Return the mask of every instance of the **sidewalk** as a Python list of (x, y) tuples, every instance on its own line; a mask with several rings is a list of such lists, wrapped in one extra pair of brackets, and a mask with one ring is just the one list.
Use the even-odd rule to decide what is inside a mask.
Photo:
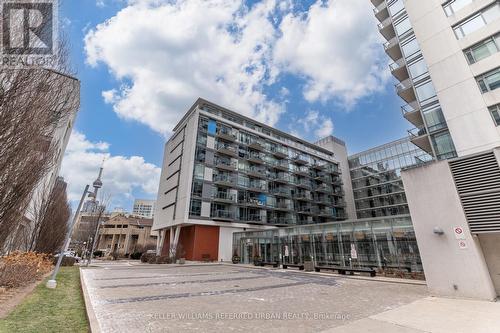
[(389, 311), (384, 312), (365, 318), (343, 326), (324, 331), (324, 333), (356, 333), (360, 332), (409, 333), (420, 333), (424, 332), (441, 333), (495, 333), (500, 332), (500, 303), (494, 302), (467, 300), (427, 297), (414, 302)]

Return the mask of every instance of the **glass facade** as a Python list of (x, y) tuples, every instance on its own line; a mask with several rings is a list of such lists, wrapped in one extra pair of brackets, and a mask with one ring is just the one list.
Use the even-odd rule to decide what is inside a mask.
[[(316, 265), (329, 265), (378, 268), (382, 270), (387, 269), (395, 269), (413, 273), (423, 279), (422, 265), (413, 227), (409, 216), (399, 216), (376, 219), (369, 219), (352, 222), (348, 221), (307, 226), (301, 226), (254, 232), (241, 232), (233, 234), (233, 256), (239, 256), (242, 263), (251, 263), (257, 258), (264, 261), (294, 264), (303, 263), (305, 257), (311, 257)], [(356, 253), (356, 258), (352, 258), (353, 248)]]
[(272, 129), (234, 114), (212, 108), (205, 108), (200, 111), (191, 194), (191, 216), (227, 222), (282, 226), (301, 224), (312, 224), (346, 220), (343, 184), (341, 178), (341, 171), (331, 152), (319, 147), (288, 137)]
[(378, 147), (369, 150), (349, 157), (349, 163), (357, 215), (358, 218), (366, 218), (387, 216), (405, 214), (409, 214), (408, 206), (401, 178), (401, 169), (429, 161), (433, 158), (424, 151), (412, 143), (407, 137), (400, 140)]

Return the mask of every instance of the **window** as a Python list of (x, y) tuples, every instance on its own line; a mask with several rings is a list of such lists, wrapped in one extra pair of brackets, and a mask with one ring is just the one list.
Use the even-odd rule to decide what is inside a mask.
[(494, 54), (499, 51), (500, 34), (498, 34), (479, 43), (464, 51), (469, 64), (473, 64)]
[(473, 2), (473, 0), (452, 0), (447, 2), (447, 3), (443, 5), (443, 8), (447, 16), (451, 16), (455, 14), (456, 12), (464, 7), (469, 4)]
[(402, 11), (404, 8), (403, 0), (397, 0), (388, 5), (389, 13), (390, 11), (391, 16), (394, 16)]
[(429, 132), (432, 132), (443, 128), (446, 127), (446, 123), (440, 107), (439, 106), (428, 110), (424, 110), (423, 113)]
[(452, 141), (450, 133), (446, 131), (447, 132), (440, 133), (433, 136), (432, 139), (436, 153), (438, 159), (445, 159), (455, 157), (456, 155), (455, 149)]
[(500, 126), (500, 104), (498, 104), (488, 108), (491, 114), (496, 125), (496, 126)]
[(417, 87), (416, 88), (416, 92), (420, 103), (422, 103), (436, 96), (436, 93), (433, 85), (431, 81), (429, 81)]
[(204, 165), (200, 164), (195, 164), (194, 173), (194, 177), (195, 179), (199, 179), (203, 180), (204, 178)]
[(492, 71), (482, 75), (476, 79), (482, 92), (483, 93), (485, 93), (496, 89), (500, 87), (500, 67), (498, 67), (498, 68)]
[(191, 199), (190, 215), (197, 216), (201, 216), (201, 200), (199, 200), (193, 199), (192, 201)]
[(401, 46), (403, 53), (407, 60), (409, 58), (420, 50), (417, 40), (416, 41), (416, 38), (413, 39), (407, 43)]
[(399, 22), (394, 25), (397, 35), (401, 37), (403, 35), (407, 32), (412, 28), (410, 21), (408, 17), (406, 17), (406, 18)]
[(500, 18), (500, 3), (495, 3), (495, 4), (487, 8), (476, 14), (467, 20), (461, 23), (457, 26), (453, 28), (457, 39), (461, 39), (473, 32), (483, 27), (497, 19)]
[(203, 182), (199, 180), (196, 180), (193, 182), (192, 191), (193, 196), (197, 197), (201, 197), (202, 196)]
[(424, 61), (424, 59), (421, 59), (413, 63), (408, 66), (408, 69), (413, 80), (418, 80), (418, 78), (424, 74), (426, 74), (428, 71), (427, 67)]

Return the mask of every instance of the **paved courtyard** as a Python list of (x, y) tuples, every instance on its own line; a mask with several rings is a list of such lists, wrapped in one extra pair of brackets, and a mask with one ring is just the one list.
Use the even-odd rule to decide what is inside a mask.
[(102, 332), (181, 332), (188, 331), (211, 332), (242, 332), (246, 331), (287, 332), (318, 332), (349, 324), (385, 311), (398, 308), (427, 296), (426, 286), (422, 285), (399, 284), (346, 278), (330, 275), (248, 267), (237, 265), (204, 264), (179, 266), (163, 265), (152, 265), (123, 262), (115, 262), (82, 269), (82, 278), (95, 315), (95, 321)]

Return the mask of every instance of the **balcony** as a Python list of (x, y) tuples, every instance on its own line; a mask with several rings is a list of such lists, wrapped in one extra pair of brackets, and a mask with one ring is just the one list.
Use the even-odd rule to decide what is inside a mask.
[(408, 131), (410, 139), (411, 142), (423, 150), (432, 155), (433, 155), (432, 147), (431, 145), (430, 138), (425, 127), (420, 127), (422, 128), (415, 128), (411, 130)]
[(304, 165), (308, 164), (308, 161), (306, 157), (302, 155), (297, 155), (292, 158), (293, 162), (300, 165)]
[(345, 200), (341, 199), (336, 199), (338, 200), (334, 200), (333, 205), (334, 207), (338, 207), (341, 208), (346, 206), (346, 204)]
[(257, 164), (263, 164), (265, 163), (264, 158), (264, 154), (254, 152), (250, 152), (247, 156), (247, 160), (250, 162)]
[(274, 210), (290, 211), (294, 209), (292, 204), (291, 203), (279, 202), (278, 202), (274, 208), (276, 209)]
[(265, 202), (264, 202), (260, 200), (256, 197), (242, 197), (238, 199), (238, 203), (242, 205), (247, 206), (253, 207), (260, 208), (265, 206)]
[(412, 79), (408, 78), (395, 86), (397, 94), (405, 101), (408, 103), (412, 103), (412, 102), (416, 101), (416, 96), (413, 88), (413, 84)]
[(236, 201), (236, 196), (227, 192), (222, 191), (218, 191), (220, 192), (215, 193), (212, 197), (214, 201), (225, 202), (232, 203)]
[(256, 192), (263, 193), (267, 192), (267, 186), (265, 183), (251, 182), (248, 185), (248, 190), (251, 191)]
[(284, 171), (288, 171), (289, 169), (289, 164), (287, 160), (277, 160), (273, 162), (272, 161), (271, 165), (273, 168)]
[(385, 0), (370, 0), (372, 4), (376, 7), (378, 7), (381, 3), (385, 2)]
[(319, 216), (324, 217), (335, 216), (335, 211), (331, 208), (322, 208), (324, 209), (320, 209), (315, 213)]
[(293, 219), (289, 217), (268, 217), (268, 224), (272, 224), (278, 226), (282, 226), (295, 225), (296, 223), (297, 222)]
[(295, 194), (293, 198), (296, 200), (301, 201), (312, 201), (313, 199), (311, 193), (307, 192), (299, 192)]
[(291, 197), (291, 193), (290, 189), (286, 188), (285, 188), (279, 187), (281, 188), (274, 188), (270, 190), (270, 193), (276, 196), (284, 197), (289, 198)]
[(302, 205), (304, 206), (299, 206), (297, 209), (297, 213), (300, 214), (313, 214), (313, 211), (311, 206), (307, 205)]
[(399, 59), (403, 57), (402, 50), (401, 52), (399, 41), (397, 37), (393, 37), (393, 38), (384, 44), (384, 49), (386, 53), (393, 61), (397, 61)]
[(287, 184), (291, 181), (291, 178), (289, 174), (283, 173), (280, 173), (276, 174), (272, 174), (270, 175), (271, 181), (278, 183)]
[(345, 195), (345, 193), (343, 189), (341, 188), (337, 188), (333, 190), (332, 195), (338, 197), (344, 197)]
[(311, 182), (307, 180), (301, 179), (294, 181), (294, 185), (299, 188), (307, 189), (311, 189)]
[(265, 145), (263, 141), (261, 140), (253, 140), (248, 143), (248, 148), (250, 148), (254, 150), (257, 150), (262, 152), (265, 151)]
[(216, 159), (214, 164), (216, 168), (229, 171), (235, 171), (237, 168), (237, 162), (235, 161), (230, 161), (222, 159)]
[(288, 157), (288, 149), (282, 146), (271, 146), (271, 153), (276, 157), (283, 159)]
[(230, 142), (235, 142), (237, 139), (237, 131), (234, 130), (229, 128), (218, 128), (216, 131), (216, 137)]
[(251, 166), (253, 167), (250, 167), (246, 170), (245, 171), (249, 177), (250, 176), (256, 178), (265, 179), (267, 178), (266, 174), (266, 170), (265, 168), (257, 167)]
[(388, 10), (387, 5), (385, 1), (383, 1), (383, 2), (373, 9), (375, 16), (379, 21), (379, 22), (383, 22), (390, 15)]
[(234, 178), (224, 174), (217, 174), (213, 176), (213, 182), (218, 185), (228, 186), (232, 186), (236, 183), (235, 182)]
[(404, 58), (401, 58), (389, 65), (392, 75), (401, 82), (409, 78), (409, 74), (407, 69), (406, 62)]
[(292, 173), (302, 176), (306, 177), (310, 177), (310, 175), (309, 168), (305, 167), (297, 167), (292, 170)]
[(312, 167), (313, 168), (317, 170), (322, 170), (322, 168), (328, 163), (324, 162), (316, 162), (311, 165)]
[(314, 189), (315, 192), (326, 193), (332, 193), (333, 190), (332, 190), (331, 186), (330, 186), (326, 184), (318, 184)]
[(392, 17), (390, 16), (389, 16), (382, 22), (378, 24), (379, 31), (386, 40), (388, 41), (395, 37), (396, 35), (393, 25)]
[(424, 126), (424, 123), (421, 111), (419, 106), (417, 102), (415, 101), (413, 102), (405, 105), (401, 107), (402, 115), (403, 113), (404, 118), (417, 127), (421, 127)]
[(233, 212), (226, 210), (215, 210), (211, 212), (211, 217), (213, 220), (228, 221), (233, 221), (234, 219), (234, 212)]
[(341, 169), (337, 166), (339, 165), (327, 164), (323, 167), (324, 172), (329, 173), (336, 175), (340, 175), (341, 173)]
[(238, 157), (238, 150), (236, 147), (229, 144), (223, 143), (218, 143), (216, 146), (216, 151), (221, 154), (227, 155), (233, 157)]
[(239, 219), (242, 222), (244, 222), (252, 224), (252, 223), (261, 224), (265, 223), (264, 218), (259, 214), (251, 214), (244, 216), (240, 216)]

